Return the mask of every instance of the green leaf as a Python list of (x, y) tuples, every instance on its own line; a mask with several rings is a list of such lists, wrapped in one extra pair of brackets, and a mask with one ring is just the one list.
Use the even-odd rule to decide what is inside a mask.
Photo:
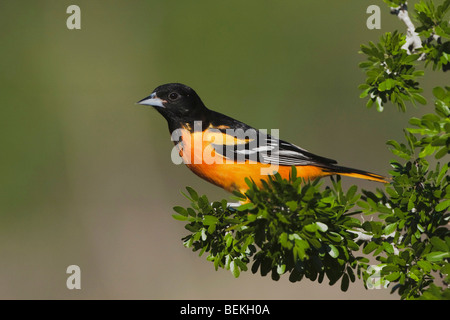
[(307, 224), (309, 225), (304, 226), (304, 229), (308, 232), (312, 233), (316, 232), (318, 228), (317, 224), (313, 223), (311, 224)]
[(194, 210), (191, 208), (187, 208), (187, 211), (189, 215), (190, 216), (195, 218), (196, 217), (196, 213), (195, 210)]
[(240, 270), (247, 271), (247, 266), (241, 259), (237, 258), (233, 260), (237, 266), (238, 266)]
[(203, 216), (203, 224), (208, 226), (214, 224), (218, 224), (216, 223), (220, 220), (216, 217), (211, 215), (207, 215)]
[(326, 232), (328, 230), (328, 226), (326, 224), (319, 222), (317, 222), (315, 223), (319, 231), (324, 232)]
[(237, 278), (238, 278), (240, 274), (240, 270), (238, 266), (237, 265), (234, 260), (230, 262), (230, 270), (234, 277)]
[(445, 99), (446, 94), (444, 89), (440, 87), (434, 87), (432, 91), (434, 96), (438, 99), (443, 100)]
[(172, 209), (176, 212), (183, 216), (187, 217), (188, 215), (188, 211), (184, 208), (180, 206), (176, 206)]
[(347, 240), (347, 244), (350, 249), (354, 251), (355, 251), (359, 250), (359, 246), (353, 241), (351, 240)]
[(397, 271), (391, 273), (390, 274), (383, 277), (383, 280), (391, 282), (396, 280), (401, 276), (401, 272)]
[(446, 210), (450, 205), (450, 199), (446, 199), (448, 200), (441, 201), (437, 206), (436, 204), (435, 210), (438, 212)]
[(450, 252), (445, 252), (435, 251), (437, 252), (432, 252), (426, 255), (425, 258), (429, 261), (434, 262), (441, 261), (445, 258), (449, 258), (450, 256)]
[[(356, 198), (355, 200), (355, 195), (357, 191), (357, 187), (356, 185), (352, 185), (348, 190), (346, 194), (347, 201), (348, 200), (354, 202), (358, 199)], [(359, 194), (357, 197), (359, 198)]]
[(251, 203), (247, 203), (242, 205), (238, 206), (240, 207), (235, 208), (239, 211), (253, 210), (256, 207), (255, 204)]
[(301, 240), (297, 240), (296, 238), (295, 242), (294, 253), (299, 256), (297, 257), (301, 260), (304, 260), (306, 257), (306, 250), (310, 247), (308, 242), (307, 241), (302, 239)]
[(389, 254), (393, 254), (394, 253), (394, 249), (392, 245), (393, 244), (387, 243), (389, 242), (384, 242), (383, 245), (384, 251)]
[(177, 215), (173, 214), (172, 217), (177, 220), (181, 221), (185, 221), (189, 218), (187, 216), (181, 215)]
[(445, 252), (445, 251), (449, 251), (449, 247), (448, 247), (446, 242), (438, 237), (435, 236), (430, 239), (430, 241), (435, 249)]
[(334, 258), (337, 258), (339, 255), (339, 251), (334, 245), (330, 244), (328, 246), (328, 250), (327, 250), (329, 255)]
[(293, 201), (295, 200), (286, 202), (286, 204), (290, 210), (291, 211), (293, 212), (294, 211), (297, 209), (298, 205), (297, 201)]
[(347, 273), (344, 273), (341, 281), (341, 285), (340, 287), (343, 292), (347, 291), (349, 286), (349, 277)]
[(377, 97), (375, 101), (376, 103), (376, 108), (378, 112), (382, 112), (384, 109), (382, 99), (379, 97)]
[(286, 232), (283, 232), (279, 237), (279, 243), (284, 247), (288, 247), (288, 236)]
[(421, 95), (417, 93), (413, 93), (412, 95), (414, 99), (418, 102), (423, 105), (426, 105), (427, 103), (426, 99)]
[(379, 245), (374, 242), (369, 242), (363, 249), (363, 253), (366, 254), (368, 254), (375, 250), (375, 249), (379, 247)]
[(434, 147), (430, 144), (429, 144), (419, 153), (419, 157), (422, 158), (423, 158), (430, 155), (434, 152), (436, 148)]
[(201, 237), (203, 241), (206, 241), (207, 239), (206, 229), (204, 227), (201, 231)]
[(406, 64), (416, 61), (420, 56), (419, 54), (413, 54), (406, 56), (403, 60), (402, 62)]
[(229, 232), (225, 237), (226, 243), (226, 247), (230, 247), (233, 243), (233, 238), (231, 234)]
[[(359, 68), (364, 69), (372, 66), (373, 64), (373, 63), (369, 61), (367, 61), (359, 63)], [(368, 85), (362, 85), (358, 88), (362, 89), (366, 89), (366, 86)]]
[(188, 186), (187, 185), (186, 189), (190, 195), (192, 199), (192, 200), (196, 201), (200, 198), (199, 197), (196, 191), (192, 188)]
[(430, 272), (432, 268), (432, 264), (430, 262), (423, 260), (419, 260), (417, 263), (417, 264), (420, 268), (426, 272)]
[(285, 273), (286, 269), (286, 265), (284, 264), (279, 264), (277, 267), (277, 273), (280, 275)]
[(397, 226), (397, 222), (390, 224), (385, 227), (384, 232), (385, 235), (389, 235), (395, 231)]

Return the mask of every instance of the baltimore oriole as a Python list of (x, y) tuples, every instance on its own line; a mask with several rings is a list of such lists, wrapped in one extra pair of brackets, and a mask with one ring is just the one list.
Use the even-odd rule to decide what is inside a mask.
[(208, 109), (193, 89), (185, 85), (177, 83), (163, 84), (156, 88), (151, 95), (141, 100), (137, 104), (153, 106), (167, 121), (170, 133), (177, 148), (177, 152), (189, 169), (202, 178), (228, 191), (238, 190), (244, 194), (248, 187), (244, 178), (249, 177), (260, 187), (262, 179), (268, 179), (268, 175), (277, 172), (284, 178), (288, 178), (294, 165), (297, 171), (297, 176), (308, 180), (331, 175), (340, 175), (386, 183), (385, 178), (380, 175), (361, 170), (338, 166), (336, 161), (310, 153), (306, 150), (288, 142), (276, 138), (261, 130), (254, 129), (246, 124), (220, 113)]

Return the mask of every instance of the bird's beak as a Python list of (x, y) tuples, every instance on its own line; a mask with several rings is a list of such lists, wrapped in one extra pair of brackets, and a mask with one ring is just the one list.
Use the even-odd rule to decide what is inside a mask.
[(157, 107), (165, 108), (164, 104), (162, 103), (167, 101), (161, 99), (157, 97), (155, 92), (149, 96), (137, 102), (137, 104), (146, 105)]

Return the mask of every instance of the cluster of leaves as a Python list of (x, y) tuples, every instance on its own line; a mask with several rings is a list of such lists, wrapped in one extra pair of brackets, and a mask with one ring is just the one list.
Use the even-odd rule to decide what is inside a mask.
[[(449, 87), (443, 88), (437, 87), (433, 89), (433, 93), (436, 98), (435, 105), (435, 113), (425, 114), (421, 119), (415, 118), (411, 118), (409, 122), (417, 128), (408, 128), (410, 145), (421, 149), (418, 158), (423, 158), (434, 153), (436, 159), (441, 159), (450, 152), (450, 114), (449, 110), (450, 102)], [(418, 134), (422, 136), (422, 138), (418, 140), (411, 134)]]
[(422, 76), (425, 72), (415, 69), (416, 62), (421, 54), (415, 54), (409, 55), (402, 47), (406, 41), (405, 36), (397, 32), (391, 33), (389, 32), (382, 36), (378, 45), (371, 42), (367, 45), (361, 45), (361, 52), (368, 56), (368, 60), (359, 64), (359, 67), (366, 70), (366, 82), (358, 87), (363, 91), (360, 96), (361, 98), (370, 97), (366, 105), (369, 109), (375, 103), (377, 110), (381, 112), (384, 108), (384, 105), (388, 100), (397, 105), (401, 111), (406, 111), (405, 101), (418, 102), (422, 104), (426, 104), (426, 99), (419, 93), (423, 90), (419, 88), (418, 77)]
[[(434, 114), (424, 115), (421, 119), (413, 118), (409, 121), (414, 127), (405, 130), (406, 144), (388, 140), (392, 153), (408, 161), (403, 163), (392, 161), (392, 183), (385, 188), (385, 192), (380, 191), (376, 193), (364, 192), (366, 197), (365, 213), (379, 213), (380, 222), (370, 222), (366, 229), (372, 232), (372, 241), (366, 244), (365, 253), (373, 253), (382, 264), (381, 274), (385, 280), (396, 283), (392, 290), (398, 290), (402, 298), (414, 298), (422, 295), (431, 284), (436, 281), (436, 275), (446, 283), (450, 282), (450, 266), (448, 258), (450, 258), (450, 233), (448, 227), (450, 216), (448, 209), (450, 205), (450, 179), (448, 172), (450, 163), (441, 164), (437, 163), (432, 167), (427, 159), (429, 157), (440, 158), (450, 153), (450, 88), (435, 88), (433, 91), (436, 98)], [(384, 240), (388, 237), (392, 242), (388, 245)], [(383, 251), (387, 253), (386, 257), (379, 254)]]
[(306, 182), (296, 176), (296, 171), (294, 166), (290, 180), (283, 179), (278, 174), (263, 182), (263, 188), (258, 188), (252, 181), (247, 180), (249, 189), (245, 196), (236, 192), (237, 199), (243, 201), (251, 201), (236, 208), (228, 207), (226, 201), (209, 203), (205, 195), (200, 197), (192, 188), (187, 188), (192, 207), (185, 209), (181, 207), (174, 208), (177, 213), (174, 218), (189, 221), (185, 228), (193, 233), (183, 239), (186, 246), (202, 253), (208, 252), (207, 260), (214, 262), (214, 266), (229, 269), (237, 277), (241, 272), (248, 269), (247, 265), (252, 261), (251, 271), (256, 274), (258, 270), (263, 277), (271, 272), (272, 279), (278, 280), (282, 274), (289, 273), (289, 280), (293, 282), (306, 278), (322, 282), (326, 275), (331, 285), (341, 280), (341, 289), (346, 291), (351, 281), (355, 281), (355, 273), (362, 274), (357, 263), (368, 263), (365, 257), (355, 257), (353, 252), (359, 250), (359, 245), (352, 240), (357, 236), (353, 230), (361, 227), (361, 221), (351, 216), (359, 211), (350, 212), (360, 197), (355, 186), (351, 187), (345, 194), (342, 189), (340, 179), (334, 180), (332, 186), (322, 190), (320, 181)]
[[(426, 104), (425, 98), (419, 93), (423, 91), (419, 86), (418, 78), (425, 73), (416, 69), (417, 61), (425, 61), (425, 65), (432, 64), (434, 70), (438, 69), (446, 71), (450, 68), (450, 27), (445, 17), (450, 8), (450, 0), (445, 0), (443, 4), (437, 7), (431, 2), (421, 1), (415, 5), (415, 18), (420, 24), (415, 30), (423, 40), (421, 48), (415, 48), (413, 54), (409, 54), (403, 47), (406, 42), (406, 36), (396, 31), (392, 33), (388, 32), (383, 35), (377, 45), (371, 42), (367, 45), (361, 45), (361, 52), (367, 56), (367, 61), (362, 62), (359, 66), (366, 71), (366, 82), (358, 87), (362, 90), (361, 97), (370, 97), (366, 106), (370, 108), (375, 104), (378, 111), (383, 111), (385, 102), (390, 101), (402, 111), (406, 111), (405, 100), (414, 103)], [(384, 1), (393, 8), (406, 8), (406, 1)]]
[(446, 71), (450, 69), (450, 27), (449, 22), (444, 18), (450, 9), (450, 0), (447, 0), (442, 4), (436, 7), (433, 2), (426, 2), (422, 0), (419, 3), (415, 4), (416, 19), (421, 25), (416, 30), (423, 39), (425, 39), (421, 51), (426, 56), (426, 66), (430, 63), (432, 64), (433, 70), (441, 70)]
[[(449, 163), (431, 165), (429, 159), (442, 159), (450, 153), (450, 88), (436, 87), (433, 91), (435, 98), (435, 112), (427, 114), (420, 118), (413, 118), (408, 122), (414, 127), (405, 129), (405, 144), (392, 140), (387, 142), (394, 154), (406, 162), (392, 161), (392, 183), (385, 188), (384, 192), (380, 190), (376, 193), (365, 192), (366, 206), (363, 205), (365, 213), (379, 213), (380, 221), (367, 223), (364, 229), (372, 233), (372, 240), (366, 244), (363, 253), (372, 253), (380, 263), (381, 277), (393, 284), (392, 291), (397, 291), (405, 299), (421, 298), (430, 299), (445, 299), (450, 297), (450, 290), (439, 287), (450, 282), (450, 235), (449, 231), (450, 181), (448, 174)], [(364, 90), (361, 98), (370, 95), (369, 107), (374, 101), (383, 102), (388, 100), (397, 105), (402, 112), (406, 110), (404, 100), (423, 102), (421, 97), (415, 98), (414, 93), (421, 90), (415, 81), (409, 83), (412, 87), (404, 87), (405, 74), (408, 81), (421, 74), (414, 70), (413, 64), (418, 60), (425, 60), (425, 65), (432, 64), (434, 70), (447, 70), (449, 66), (450, 39), (450, 30), (448, 22), (444, 18), (450, 7), (450, 0), (445, 0), (442, 5), (437, 6), (431, 1), (421, 1), (415, 5), (415, 18), (420, 24), (416, 31), (423, 40), (422, 47), (405, 56), (406, 50), (402, 49), (405, 39), (403, 35), (386, 33), (377, 45), (362, 46), (360, 50), (368, 56), (369, 62), (364, 62), (359, 66), (366, 70), (367, 79), (365, 84), (360, 87)], [(406, 9), (406, 1), (397, 0), (391, 1), (385, 0), (391, 7)], [(402, 91), (411, 93), (408, 98), (397, 94)], [(382, 69), (388, 67), (401, 73), (397, 74)], [(376, 72), (382, 75), (378, 78), (374, 76)], [(364, 280), (371, 276), (366, 272)], [(378, 106), (378, 111), (383, 111), (382, 107)], [(379, 53), (384, 51), (384, 57)], [(392, 76), (395, 80), (388, 80)]]

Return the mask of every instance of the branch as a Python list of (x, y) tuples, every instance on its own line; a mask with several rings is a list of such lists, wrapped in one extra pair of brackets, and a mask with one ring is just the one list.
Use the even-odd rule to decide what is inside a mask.
[[(415, 30), (415, 27), (410, 18), (408, 13), (407, 2), (406, 2), (400, 6), (395, 8), (391, 6), (391, 14), (397, 15), (400, 20), (404, 22), (407, 28), (406, 37), (406, 43), (402, 47), (402, 49), (406, 50), (409, 55), (415, 53), (416, 49), (422, 48), (422, 43), (421, 39), (418, 34)], [(426, 55), (422, 55), (418, 60), (424, 60), (425, 56)]]
[[(373, 236), (364, 232), (364, 230), (360, 229), (358, 229), (362, 231), (352, 230), (346, 230), (349, 232), (353, 233), (357, 235), (358, 236), (352, 240), (356, 242), (360, 240), (363, 241), (368, 242), (372, 241), (373, 237)], [(382, 234), (381, 239), (388, 241), (388, 239), (392, 239), (395, 235), (395, 231), (388, 235), (383, 235)], [(394, 254), (397, 255), (399, 254), (399, 251), (394, 242), (389, 243), (392, 245), (394, 250)], [(400, 241), (402, 237), (403, 236), (400, 236)]]

